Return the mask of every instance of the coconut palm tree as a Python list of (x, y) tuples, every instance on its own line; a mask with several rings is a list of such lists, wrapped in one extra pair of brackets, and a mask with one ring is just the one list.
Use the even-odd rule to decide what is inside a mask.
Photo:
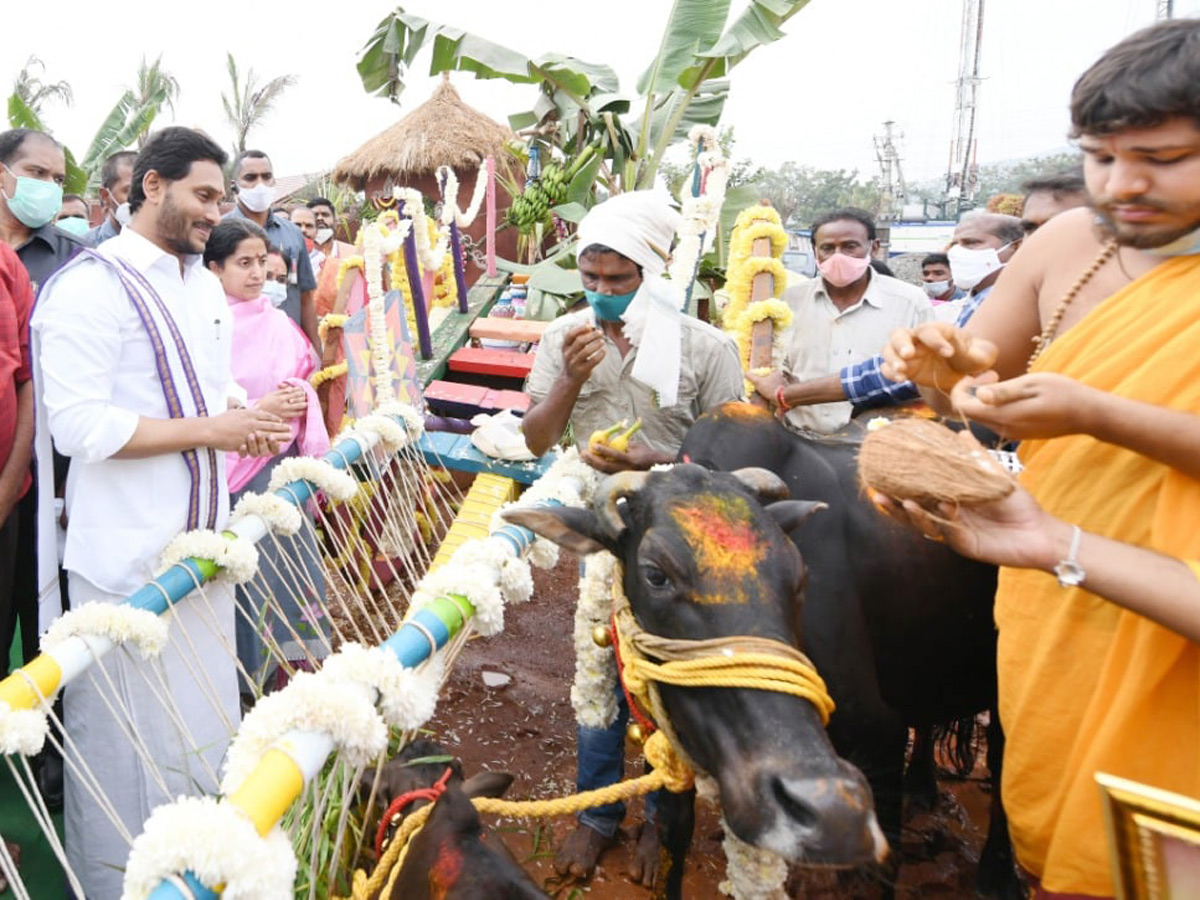
[(231, 89), (228, 94), (222, 92), (221, 97), (226, 117), (234, 132), (234, 144), (235, 156), (245, 150), (248, 133), (261, 123), (286, 88), (296, 83), (296, 77), (292, 75), (279, 76), (259, 86), (257, 76), (251, 68), (246, 71), (243, 83), (235, 60), (231, 53), (227, 53), (227, 67)]
[[(161, 112), (163, 107), (168, 108), (174, 116), (174, 100), (179, 98), (180, 88), (178, 80), (161, 66), (162, 55), (149, 65), (144, 55), (138, 69), (135, 91), (136, 99), (139, 106), (156, 105), (156, 113)], [(140, 150), (144, 145), (149, 133), (149, 127), (137, 138), (137, 146)]]
[(51, 82), (44, 82), (45, 64), (35, 56), (30, 56), (25, 65), (14, 81), (13, 95), (38, 117), (46, 100), (56, 99), (69, 106), (73, 103), (73, 93), (70, 85), (67, 81)]

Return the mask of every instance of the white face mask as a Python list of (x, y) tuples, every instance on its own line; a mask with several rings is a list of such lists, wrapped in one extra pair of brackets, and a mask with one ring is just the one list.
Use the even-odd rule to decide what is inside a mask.
[(113, 217), (120, 228), (124, 228), (128, 224), (131, 219), (130, 207), (128, 202), (124, 202), (117, 206), (113, 213)]
[(314, 239), (317, 245), (323, 245), (332, 239), (334, 232), (332, 228), (317, 228)]
[(251, 188), (238, 186), (238, 199), (248, 210), (258, 213), (266, 212), (275, 198), (276, 191), (274, 185), (260, 184)]
[(927, 295), (931, 298), (936, 298), (940, 297), (949, 291), (951, 282), (949, 281), (937, 281), (933, 282), (924, 282), (923, 287)]
[(999, 252), (1011, 246), (1011, 242), (998, 248), (969, 249), (957, 244), (951, 247), (947, 253), (950, 264), (952, 279), (959, 287), (969, 291), (1006, 264), (999, 259)]
[(269, 280), (263, 283), (262, 291), (262, 295), (268, 298), (272, 303), (274, 307), (279, 307), (287, 300), (287, 286), (275, 280)]

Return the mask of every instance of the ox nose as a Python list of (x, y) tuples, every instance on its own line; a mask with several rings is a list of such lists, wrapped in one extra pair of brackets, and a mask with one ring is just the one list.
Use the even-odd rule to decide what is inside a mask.
[(791, 778), (775, 777), (772, 788), (781, 808), (798, 829), (804, 856), (810, 863), (835, 866), (855, 866), (884, 859), (887, 852), (887, 845), (875, 817), (870, 789), (861, 778), (837, 775), (826, 777)]

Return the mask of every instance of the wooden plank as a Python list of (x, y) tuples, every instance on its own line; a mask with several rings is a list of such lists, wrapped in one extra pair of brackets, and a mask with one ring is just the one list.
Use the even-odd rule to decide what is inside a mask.
[(489, 339), (514, 341), (524, 343), (538, 342), (549, 323), (545, 321), (496, 317), (479, 317), (470, 325), (469, 334), (472, 339)]
[(518, 379), (524, 379), (530, 372), (536, 354), (497, 349), (463, 347), (450, 354), (448, 361), (449, 371)]
[(506, 409), (510, 409), (520, 413), (527, 411), (532, 402), (530, 397), (521, 391), (507, 390), (488, 390), (480, 402), (481, 409), (491, 412), (498, 412)]
[(552, 453), (530, 462), (517, 462), (494, 459), (483, 454), (471, 444), (469, 436), (442, 432), (426, 432), (421, 436), (420, 447), (425, 458), (430, 464), (467, 472), (484, 472), (504, 476), (525, 484), (531, 484), (544, 473), (558, 456)]
[(461, 313), (455, 308), (444, 319), (431, 336), (433, 354), (429, 360), (416, 359), (417, 375), (423, 385), (445, 376), (448, 356), (468, 341), (469, 327), (476, 317), (486, 312), (495, 300), (507, 282), (507, 276), (489, 277), (483, 276), (468, 290), (468, 313)]

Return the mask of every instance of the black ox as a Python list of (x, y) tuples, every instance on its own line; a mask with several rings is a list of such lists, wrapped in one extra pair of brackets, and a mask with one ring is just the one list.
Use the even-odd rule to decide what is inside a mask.
[[(779, 499), (787, 492), (779, 479), (764, 471), (727, 474), (687, 465), (658, 473), (627, 473), (605, 480), (591, 509), (513, 510), (506, 517), (582, 555), (608, 549), (623, 563), (623, 587), (641, 628), (663, 637), (691, 640), (741, 635), (769, 638), (796, 646), (812, 642), (801, 633), (798, 603), (805, 577), (804, 561), (786, 533), (799, 527), (821, 504)], [(683, 747), (697, 766), (717, 779), (726, 820), (738, 838), (804, 865), (854, 867), (882, 859), (887, 849), (873, 812), (869, 788), (859, 771), (836, 756), (814, 705), (785, 693), (720, 687), (660, 687), (662, 702)], [(680, 897), (684, 859), (694, 823), (693, 794), (670, 795), (659, 805), (660, 852), (656, 896)], [(755, 495), (776, 501), (760, 507)]]
[(928, 735), (930, 727), (992, 709), (988, 761), (994, 780), (992, 819), (979, 866), (978, 889), (987, 896), (1024, 897), (1016, 878), (998, 789), (1002, 739), (994, 709), (996, 693), (996, 638), (992, 609), (996, 578), (995, 568), (967, 560), (880, 515), (864, 497), (858, 485), (856, 455), (864, 431), (857, 423), (830, 439), (804, 438), (787, 431), (767, 412), (747, 404), (729, 404), (703, 416), (687, 434), (679, 458), (719, 471), (759, 466), (782, 477), (792, 498), (823, 502), (829, 508), (790, 532), (803, 553), (809, 576), (802, 617), (805, 648), (838, 705), (827, 730), (838, 753), (865, 772), (872, 786), (881, 827), (894, 844), (900, 833), (905, 751), (908, 726)]

